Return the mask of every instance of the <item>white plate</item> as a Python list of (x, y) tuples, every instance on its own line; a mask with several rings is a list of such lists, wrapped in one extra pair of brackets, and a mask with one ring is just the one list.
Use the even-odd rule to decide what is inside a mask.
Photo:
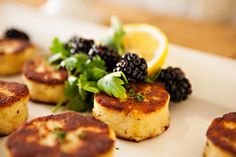
[[(198, 51), (170, 44), (169, 55), (166, 61), (166, 67), (168, 65), (181, 67), (186, 73), (192, 84), (193, 88), (193, 93), (188, 100), (177, 104), (170, 104), (171, 120), (171, 124), (169, 129), (163, 134), (158, 137), (138, 143), (135, 143), (122, 140), (116, 140), (116, 147), (120, 149), (115, 151), (115, 157), (123, 157), (127, 156), (144, 157), (197, 157), (201, 157), (206, 139), (205, 134), (209, 124), (214, 118), (222, 115), (228, 112), (232, 112), (236, 110), (236, 99), (235, 95), (236, 91), (236, 62), (233, 60), (216, 56), (205, 54)], [(46, 50), (50, 43), (52, 38), (56, 35), (63, 39), (67, 39), (72, 35), (76, 33), (84, 36), (97, 38), (103, 36), (107, 28), (97, 25), (76, 20), (61, 18), (56, 18), (41, 16), (37, 13), (33, 13), (29, 10), (23, 10), (12, 7), (0, 7), (0, 32), (4, 31), (6, 27), (15, 26), (29, 32), (33, 40), (36, 44), (42, 46)], [(43, 105), (30, 102), (29, 107), (29, 113), (30, 119), (40, 116), (51, 114), (50, 110), (50, 106)], [(0, 156), (5, 157), (4, 144), (6, 137), (0, 139)], [(13, 80), (21, 82), (20, 76), (15, 76), (13, 77), (1, 77), (0, 80)]]

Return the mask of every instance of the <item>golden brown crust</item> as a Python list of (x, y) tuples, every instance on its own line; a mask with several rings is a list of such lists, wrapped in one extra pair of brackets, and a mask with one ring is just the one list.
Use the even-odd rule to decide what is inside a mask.
[[(15, 39), (10, 39), (6, 38), (4, 39), (0, 39), (0, 56), (3, 55), (10, 54), (14, 54), (19, 53), (23, 51), (27, 48), (34, 45), (31, 44), (31, 43), (25, 40)], [(6, 48), (7, 47), (9, 48)]]
[[(93, 156), (97, 156), (107, 152), (113, 148), (114, 144), (114, 140), (109, 137), (110, 131), (107, 125), (97, 120), (90, 116), (82, 116), (81, 114), (74, 112), (69, 112), (56, 115), (51, 115), (44, 117), (37, 118), (23, 125), (23, 127), (19, 129), (15, 132), (9, 136), (6, 144), (8, 149), (13, 157), (23, 157), (27, 156), (34, 157), (38, 156), (49, 157), (53, 156), (54, 157), (60, 157), (62, 156), (67, 157)], [(81, 127), (87, 128), (91, 127), (99, 130), (100, 131), (84, 130), (82, 136), (77, 136), (80, 140), (82, 144), (76, 149), (68, 153), (60, 149), (62, 145), (68, 141), (65, 141), (62, 143), (58, 140), (55, 146), (51, 147), (40, 144), (39, 142), (42, 137), (38, 130), (34, 127), (37, 123), (50, 121), (54, 120), (62, 122), (63, 126), (59, 129), (67, 134), (71, 131), (73, 131)], [(39, 126), (48, 129), (47, 126)]]
[(15, 103), (15, 102), (20, 100), (22, 98), (29, 95), (29, 93), (28, 88), (24, 85), (19, 83), (11, 82), (0, 81), (0, 108), (3, 107), (10, 106)]
[(95, 101), (104, 107), (105, 107), (109, 109), (121, 112), (129, 113), (130, 111), (137, 110), (146, 113), (154, 112), (159, 109), (163, 107), (166, 103), (166, 102), (169, 97), (169, 96), (168, 92), (164, 89), (162, 85), (157, 83), (139, 83), (137, 84), (131, 84), (131, 88), (135, 88), (136, 92), (140, 92), (144, 95), (145, 99), (143, 101), (139, 101), (135, 99), (132, 97), (128, 97), (127, 99), (123, 100), (118, 99), (112, 96), (110, 96), (104, 93), (100, 93), (95, 95)]
[[(27, 79), (44, 84), (51, 85), (53, 85), (64, 84), (64, 83), (67, 79), (68, 75), (66, 70), (62, 69), (57, 70), (53, 68), (53, 67), (49, 65), (42, 59), (39, 59), (35, 60), (31, 60), (25, 63), (23, 69), (23, 74)], [(43, 67), (40, 69), (38, 68)], [(56, 74), (56, 78), (55, 76)], [(38, 69), (40, 70), (37, 70)]]
[[(39, 100), (32, 98), (30, 98), (30, 101), (37, 103), (45, 104), (54, 106), (58, 104), (58, 102), (56, 102), (50, 101), (52, 102)], [(65, 103), (61, 104), (64, 105), (65, 105)]]
[[(117, 136), (120, 140), (121, 139), (134, 142), (142, 142), (143, 140), (147, 140), (157, 136), (160, 134), (150, 136), (143, 139), (139, 141), (135, 140), (134, 138), (130, 138), (126, 137), (116, 134), (116, 138)], [(170, 125), (169, 124), (165, 126), (164, 125), (164, 129), (163, 132), (167, 130), (168, 129)]]
[(207, 132), (207, 138), (212, 141), (215, 145), (228, 152), (236, 156), (236, 149), (235, 145), (236, 141), (236, 112), (231, 112), (233, 113), (229, 113), (222, 116), (224, 117), (217, 118), (212, 122)]

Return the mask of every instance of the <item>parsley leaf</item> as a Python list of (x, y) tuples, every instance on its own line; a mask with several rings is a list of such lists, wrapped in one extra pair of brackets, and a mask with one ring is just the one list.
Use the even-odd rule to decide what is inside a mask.
[(97, 80), (101, 78), (105, 75), (107, 74), (105, 65), (105, 62), (98, 56), (94, 57), (90, 60), (87, 55), (83, 53), (78, 53), (80, 54), (75, 54), (68, 57), (63, 60), (59, 63), (59, 67), (64, 68), (68, 71), (69, 76), (67, 82), (66, 80), (64, 94), (69, 98), (69, 102), (67, 103), (66, 108), (71, 110), (78, 111), (85, 111), (89, 106), (87, 105), (88, 99), (88, 93), (96, 93), (100, 92), (100, 90), (97, 86)]
[(76, 77), (74, 76), (69, 76), (68, 79), (69, 80), (65, 82), (65, 87), (64, 92), (65, 96), (70, 97), (68, 98), (73, 98), (77, 95), (78, 91), (78, 89), (77, 85), (76, 85), (78, 81)]
[(51, 43), (50, 51), (55, 54), (59, 53), (63, 56), (61, 57), (66, 57), (70, 55), (70, 52), (65, 48), (64, 43), (60, 41), (56, 36), (53, 40), (52, 45)]
[(105, 61), (100, 58), (101, 57), (97, 55), (92, 58), (93, 59), (87, 60), (87, 61), (86, 65), (87, 63), (87, 68), (92, 68), (96, 67), (101, 69), (106, 70), (105, 63)]
[(96, 56), (91, 59), (92, 60), (87, 60), (85, 64), (85, 68), (83, 69), (86, 70), (81, 73), (83, 73), (89, 78), (87, 79), (93, 80), (97, 80), (101, 78), (102, 77), (107, 74), (106, 69), (104, 60), (103, 60), (98, 56)]
[(86, 91), (93, 93), (98, 93), (100, 90), (97, 88), (96, 81), (88, 81), (86, 75), (82, 74), (81, 73), (79, 77), (78, 81), (79, 80), (78, 84), (79, 88), (80, 88)]
[(106, 45), (108, 45), (114, 48), (118, 51), (120, 55), (123, 55), (124, 51), (124, 46), (122, 42), (122, 39), (125, 34), (125, 32), (123, 28), (122, 23), (117, 17), (113, 16), (111, 18), (111, 34), (106, 37), (102, 42)]
[(97, 84), (99, 89), (107, 93), (107, 94), (115, 96), (117, 98), (124, 99), (128, 96), (126, 94), (126, 90), (123, 86), (123, 85), (128, 83), (128, 82), (123, 72), (115, 72), (108, 74), (103, 77), (102, 78), (98, 80)]
[(93, 80), (97, 80), (106, 75), (108, 73), (106, 71), (95, 67), (95, 69), (94, 67), (91, 71), (90, 69), (90, 76)]
[[(64, 47), (64, 43), (60, 41), (56, 36), (53, 40), (53, 41), (50, 47), (50, 51), (55, 54), (51, 56), (48, 60), (49, 63), (51, 64), (55, 64), (57, 65), (61, 63), (61, 61), (65, 59), (70, 56), (70, 52)], [(59, 65), (58, 68), (60, 67)]]
[(77, 62), (77, 59), (74, 57), (68, 57), (70, 58), (66, 58), (63, 63), (62, 66), (64, 66), (68, 71), (72, 71), (76, 66)]
[(66, 105), (66, 108), (70, 110), (81, 112), (81, 111), (85, 111), (86, 109), (86, 102), (81, 99), (80, 95), (77, 95), (69, 101)]

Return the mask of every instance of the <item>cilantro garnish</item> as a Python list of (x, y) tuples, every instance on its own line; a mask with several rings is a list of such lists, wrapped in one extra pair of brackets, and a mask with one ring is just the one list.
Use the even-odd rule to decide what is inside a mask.
[(56, 37), (55, 39), (54, 37), (52, 44), (50, 48), (50, 51), (55, 54), (61, 54), (61, 55), (63, 58), (69, 56), (70, 54), (71, 53), (67, 50), (66, 49), (63, 42), (62, 42)]
[(66, 107), (71, 110), (78, 111), (84, 111), (88, 109), (88, 107), (86, 103), (89, 98), (87, 92), (93, 93), (97, 93), (101, 90), (97, 87), (97, 80), (107, 74), (108, 73), (104, 70), (106, 69), (104, 61), (99, 58), (101, 57), (96, 57), (91, 60), (88, 59), (83, 56), (86, 55), (81, 53), (74, 56), (69, 57), (71, 58), (75, 57), (75, 61), (71, 63), (69, 63), (65, 62), (65, 67), (69, 73), (68, 81), (65, 84), (65, 95), (70, 98), (70, 100)]
[(111, 18), (111, 34), (104, 39), (103, 40), (102, 42), (106, 45), (108, 45), (114, 48), (118, 51), (120, 55), (123, 55), (124, 51), (124, 46), (122, 42), (122, 39), (125, 34), (125, 32), (123, 28), (122, 23), (117, 17), (113, 16)]
[[(50, 50), (55, 54), (48, 59), (49, 63), (56, 66), (58, 68), (63, 68), (67, 70), (68, 74), (68, 78), (65, 83), (65, 87), (64, 94), (68, 97), (69, 101), (64, 107), (67, 109), (82, 112), (80, 111), (85, 111), (91, 109), (89, 104), (93, 103), (91, 100), (94, 94), (103, 91), (110, 95), (114, 96), (121, 99), (126, 98), (126, 89), (122, 86), (128, 83), (128, 82), (124, 74), (121, 72), (107, 73), (105, 63), (99, 56), (96, 56), (91, 59), (89, 59), (88, 55), (84, 53), (71, 54), (65, 47), (63, 42), (62, 42), (57, 38), (55, 38), (52, 43)], [(60, 102), (53, 110), (55, 112), (61, 106)]]
[(126, 89), (123, 86), (123, 85), (128, 83), (128, 82), (123, 72), (114, 72), (109, 74), (108, 74), (104, 76), (104, 77), (99, 80), (98, 81), (98, 85), (99, 89), (105, 92), (110, 95), (115, 96), (117, 98), (123, 99), (127, 97), (126, 93)]

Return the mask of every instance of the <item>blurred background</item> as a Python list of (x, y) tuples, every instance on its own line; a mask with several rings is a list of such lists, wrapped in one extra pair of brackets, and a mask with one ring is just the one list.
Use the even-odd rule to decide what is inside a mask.
[(109, 24), (110, 15), (117, 15), (124, 23), (137, 22), (145, 22), (156, 25), (166, 33), (170, 42), (176, 44), (200, 50), (219, 55), (231, 58), (236, 59), (236, 0), (160, 0), (0, 0), (0, 4), (13, 3), (20, 6), (25, 5), (50, 16), (60, 16), (67, 17), (89, 21), (105, 25)]

